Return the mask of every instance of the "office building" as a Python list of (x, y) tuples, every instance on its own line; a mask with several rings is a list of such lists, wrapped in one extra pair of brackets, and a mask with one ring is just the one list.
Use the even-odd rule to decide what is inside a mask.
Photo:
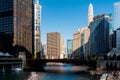
[(113, 18), (112, 20), (113, 15), (111, 13), (107, 15), (111, 18), (111, 20), (109, 30), (109, 49), (112, 50), (110, 49), (115, 48), (114, 46), (115, 42), (114, 37), (114, 33), (113, 22)]
[(118, 28), (120, 28), (120, 21), (119, 23), (120, 19), (120, 2), (116, 2), (115, 1), (114, 6), (113, 19), (113, 26), (115, 30)]
[[(32, 0), (0, 0), (0, 31), (1, 35), (5, 35), (8, 37), (1, 36), (0, 35), (1, 39), (0, 37), (1, 40), (0, 41), (4, 41), (2, 42), (4, 43), (0, 42), (0, 46), (5, 49), (4, 47), (8, 47), (7, 48), (5, 51), (12, 53), (14, 53), (25, 52), (27, 57), (31, 57), (33, 52), (33, 43), (34, 41), (33, 36), (32, 19)], [(15, 50), (12, 50), (12, 48), (9, 50), (8, 51), (9, 47), (7, 46), (14, 46), (15, 48)], [(4, 40), (2, 40), (3, 38), (4, 37)], [(8, 42), (7, 40), (8, 40), (9, 40)], [(6, 44), (6, 40), (7, 42)]]
[(116, 48), (120, 50), (120, 29), (119, 27), (116, 31)]
[(114, 30), (112, 36), (112, 47), (115, 48), (116, 48), (116, 30)]
[(114, 7), (113, 20), (113, 26), (116, 31), (115, 40), (116, 38), (116, 46), (114, 46), (118, 49), (120, 49), (120, 41), (119, 43), (120, 39), (120, 34), (119, 36), (120, 32), (120, 21), (119, 23), (120, 19), (120, 2), (116, 2), (114, 3)]
[(99, 15), (95, 17), (94, 16), (94, 21), (90, 24), (89, 29), (90, 27), (90, 36), (89, 40), (90, 50), (90, 55), (103, 55), (103, 54), (108, 52), (109, 50), (109, 31), (111, 20), (110, 16), (109, 16), (105, 14), (101, 14), (103, 15)]
[(59, 59), (60, 57), (60, 52), (61, 54), (60, 47), (61, 42), (60, 44), (61, 38), (60, 33), (56, 32), (50, 32), (52, 33), (47, 33), (47, 53), (48, 59)]
[(63, 59), (65, 54), (65, 48), (64, 43), (64, 39), (61, 35), (60, 46), (60, 59)]
[(68, 41), (67, 39), (67, 58), (71, 58), (71, 57), (73, 50), (73, 39), (69, 39)]
[(78, 58), (80, 55), (81, 49), (80, 51), (81, 45), (81, 33), (79, 28), (77, 31), (77, 32), (74, 33), (73, 38), (73, 56)]
[(88, 40), (89, 42), (90, 31), (88, 27), (83, 27), (81, 30), (81, 53), (87, 60), (87, 56), (89, 56), (89, 45)]
[(42, 53), (41, 53), (43, 58), (47, 59), (48, 58), (47, 55), (47, 46), (48, 45), (44, 44), (42, 46)]

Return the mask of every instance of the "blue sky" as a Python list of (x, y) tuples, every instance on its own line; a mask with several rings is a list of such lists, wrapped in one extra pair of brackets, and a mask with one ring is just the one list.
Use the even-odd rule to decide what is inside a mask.
[(46, 37), (48, 32), (60, 32), (66, 42), (67, 39), (71, 39), (73, 38), (73, 34), (75, 33), (78, 28), (80, 28), (80, 29), (85, 26), (87, 26), (88, 14), (88, 7), (91, 2), (93, 4), (94, 12), (94, 16), (105, 13), (108, 14), (113, 12), (113, 3), (115, 2), (119, 2), (120, 0), (40, 0), (40, 4), (42, 7), (42, 11), (41, 28), (41, 33), (42, 43), (45, 43), (46, 41)]

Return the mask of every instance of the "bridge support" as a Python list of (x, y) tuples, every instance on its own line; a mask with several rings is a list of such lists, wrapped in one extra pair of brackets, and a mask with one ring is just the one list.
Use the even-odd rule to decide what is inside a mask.
[(5, 72), (5, 69), (3, 64), (2, 68), (2, 72)]
[(22, 60), (23, 65), (22, 63), (22, 68), (23, 70), (26, 66), (26, 56), (25, 52), (19, 52), (19, 54), (18, 58), (21, 58)]
[(22, 59), (16, 58), (0, 58), (0, 71), (2, 71), (2, 72), (14, 70), (16, 68), (21, 68), (22, 63)]
[(36, 59), (37, 60), (27, 60), (27, 68), (24, 70), (35, 71), (44, 71), (44, 66), (45, 68), (46, 63)]

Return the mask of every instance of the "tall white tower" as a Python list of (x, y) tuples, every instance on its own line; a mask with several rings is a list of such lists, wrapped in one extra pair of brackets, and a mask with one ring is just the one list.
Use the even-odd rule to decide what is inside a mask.
[(114, 3), (114, 7), (113, 20), (113, 26), (115, 30), (118, 28), (120, 28), (120, 21), (119, 23), (120, 19), (120, 2), (116, 2)]
[[(34, 16), (34, 23), (33, 21), (34, 25), (34, 55), (36, 55), (36, 54), (41, 52), (42, 49), (40, 48), (42, 47), (41, 40), (41, 5), (39, 4), (39, 0), (33, 0), (33, 6), (34, 4), (33, 8), (34, 12), (33, 10)], [(38, 58), (36, 56), (33, 58)], [(39, 55), (41, 55), (40, 53)]]
[(93, 20), (94, 15), (93, 10), (93, 6), (91, 2), (88, 9), (88, 27), (89, 25)]

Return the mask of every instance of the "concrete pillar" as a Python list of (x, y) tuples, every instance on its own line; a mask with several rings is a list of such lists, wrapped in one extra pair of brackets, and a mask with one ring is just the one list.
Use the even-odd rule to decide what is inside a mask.
[(5, 72), (5, 69), (3, 64), (2, 71), (3, 72)]
[(24, 69), (26, 65), (26, 56), (25, 52), (19, 52), (19, 54), (18, 58), (21, 58), (22, 60), (22, 69)]

